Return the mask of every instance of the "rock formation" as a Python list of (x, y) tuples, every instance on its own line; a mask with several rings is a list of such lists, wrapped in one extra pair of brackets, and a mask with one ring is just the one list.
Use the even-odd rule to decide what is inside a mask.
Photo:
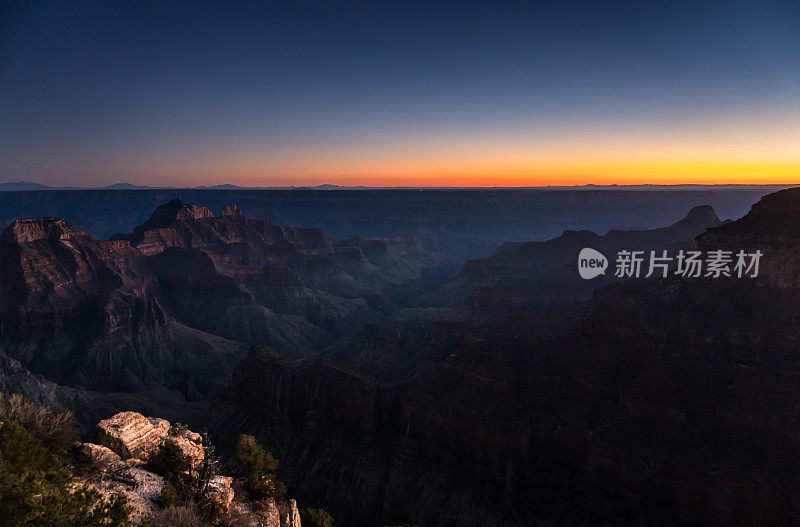
[[(680, 524), (783, 523), (798, 520), (800, 471), (794, 469), (800, 444), (800, 425), (795, 417), (800, 400), (796, 387), (800, 372), (800, 335), (796, 321), (800, 315), (794, 263), (798, 258), (800, 191), (792, 190), (764, 199), (744, 219), (711, 229), (694, 240), (695, 248), (765, 248), (779, 260), (769, 263), (763, 280), (669, 278), (615, 283), (599, 289), (583, 308), (547, 316), (517, 315), (463, 328), (464, 338), (425, 372), (395, 383), (350, 370), (341, 360), (354, 354), (330, 354), (315, 362), (294, 365), (265, 350), (254, 350), (242, 362), (202, 420), (220, 439), (230, 427), (254, 435), (281, 458), (295, 461), (284, 469), (284, 478), (305, 502), (321, 503), (343, 522), (362, 524), (436, 523), (442, 525), (518, 525), (544, 523)], [(381, 345), (381, 353), (407, 355), (408, 347)]]
[(90, 443), (80, 443), (78, 450), (81, 456), (96, 469), (103, 471), (111, 470), (115, 465), (121, 461), (121, 456), (107, 447), (101, 445)]
[(96, 391), (134, 392), (156, 386), (177, 389), (189, 398), (206, 398), (235, 363), (243, 349), (240, 344), (202, 333), (177, 322), (163, 308), (155, 295), (156, 278), (141, 254), (126, 242), (107, 242), (95, 239), (56, 217), (16, 221), (0, 236), (0, 344), (8, 355), (20, 361), (22, 366), (59, 384)]
[[(77, 443), (75, 450), (79, 464), (83, 466), (81, 480), (106, 495), (121, 493), (128, 497), (133, 510), (134, 525), (158, 512), (158, 498), (165, 484), (164, 477), (153, 472), (148, 463), (166, 443), (177, 444), (195, 469), (199, 468), (206, 455), (201, 436), (181, 425), (172, 426), (167, 420), (153, 417), (146, 417), (136, 412), (125, 411), (99, 422), (96, 427), (96, 434), (99, 444), (89, 443)], [(266, 517), (255, 515), (247, 504), (235, 503), (234, 477), (212, 473), (206, 484), (200, 490), (206, 500), (216, 505), (216, 510), (226, 514), (236, 506), (240, 518), (245, 518), (253, 525), (262, 524), (268, 527), (301, 527), (301, 521), (295, 500), (290, 500), (281, 516), (274, 500), (269, 503)]]
[(251, 345), (268, 345), (293, 358), (306, 357), (356, 331), (362, 324), (386, 316), (410, 300), (420, 278), (441, 263), (423, 251), (411, 238), (337, 240), (318, 229), (287, 227), (245, 218), (234, 204), (217, 218), (208, 209), (173, 201), (155, 210), (150, 219), (128, 235), (100, 241), (61, 219), (49, 217), (14, 221), (0, 237), (0, 358), (9, 367), (0, 373), (31, 397), (74, 408), (80, 422), (87, 427), (101, 415), (125, 408), (147, 409), (161, 406), (179, 417), (188, 416), (187, 406), (211, 396)]
[[(614, 275), (616, 253), (621, 250), (659, 251), (664, 250), (676, 251), (681, 248), (688, 248), (694, 237), (722, 223), (710, 206), (699, 206), (691, 209), (683, 219), (667, 227), (649, 230), (612, 230), (602, 236), (590, 231), (564, 231), (561, 236), (543, 242), (505, 243), (499, 247), (491, 258), (468, 261), (454, 278), (435, 291), (428, 293), (425, 298), (431, 304), (447, 306), (458, 305), (461, 311), (473, 316), (488, 317), (512, 313), (521, 309), (538, 310), (566, 307), (587, 300), (593, 291), (617, 280)], [(602, 252), (609, 260), (609, 269), (605, 275), (592, 280), (582, 280), (577, 273), (578, 254), (586, 246)]]
[(158, 418), (148, 418), (136, 412), (129, 411), (119, 413), (98, 423), (96, 430), (97, 441), (115, 452), (124, 460), (136, 459), (146, 464), (158, 450), (167, 442), (177, 445), (190, 462), (192, 467), (196, 467), (204, 460), (204, 451), (202, 447), (202, 436), (183, 427), (172, 427), (168, 421)]

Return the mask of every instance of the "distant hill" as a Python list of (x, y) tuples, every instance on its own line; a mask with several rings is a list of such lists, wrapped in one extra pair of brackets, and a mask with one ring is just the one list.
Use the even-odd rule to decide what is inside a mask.
[(146, 190), (153, 189), (161, 187), (155, 187), (134, 185), (126, 182), (121, 182), (123, 183), (118, 183), (106, 186), (104, 189), (111, 190)]
[(0, 183), (0, 191), (21, 191), (44, 190), (52, 190), (55, 188), (30, 181), (22, 181), (20, 182), (10, 182)]
[(352, 190), (459, 190), (463, 191), (474, 190), (512, 191), (527, 190), (550, 191), (598, 191), (682, 191), (727, 190), (762, 190), (766, 192), (772, 192), (799, 185), (722, 184), (714, 185), (684, 184), (670, 185), (643, 184), (639, 185), (598, 185), (590, 184), (579, 186), (559, 186), (549, 185), (545, 186), (493, 187), (453, 187), (431, 186), (365, 186), (361, 185), (351, 186), (333, 184), (268, 186), (241, 186), (233, 184), (224, 184), (193, 186), (155, 186), (137, 185), (125, 182), (117, 183), (105, 186), (57, 186), (45, 185), (31, 181), (17, 181), (15, 182), (0, 182), (0, 191), (70, 190), (157, 190), (162, 189), (185, 190)]

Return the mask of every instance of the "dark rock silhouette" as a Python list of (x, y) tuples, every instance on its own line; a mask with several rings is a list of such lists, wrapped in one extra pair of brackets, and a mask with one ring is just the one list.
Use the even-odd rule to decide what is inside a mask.
[[(490, 259), (468, 261), (456, 276), (437, 290), (426, 295), (426, 299), (434, 305), (455, 306), (472, 316), (487, 317), (509, 314), (522, 309), (536, 310), (566, 307), (587, 300), (593, 291), (616, 280), (614, 274), (616, 253), (621, 250), (662, 251), (666, 249), (673, 251), (688, 247), (695, 236), (722, 223), (709, 205), (693, 207), (683, 219), (669, 226), (650, 230), (612, 230), (602, 236), (590, 231), (564, 231), (561, 236), (544, 242), (506, 243), (500, 246)], [(604, 275), (592, 280), (581, 279), (577, 271), (578, 254), (587, 247), (600, 251), (609, 259), (609, 267)]]
[[(539, 523), (642, 524), (793, 524), (798, 518), (800, 425), (794, 415), (800, 405), (800, 336), (797, 329), (800, 301), (787, 271), (775, 285), (771, 274), (764, 280), (666, 278), (623, 282), (600, 288), (583, 308), (544, 316), (518, 315), (479, 325), (462, 325), (463, 337), (451, 347), (444, 343), (438, 365), (391, 383), (384, 372), (369, 375), (370, 360), (356, 352), (336, 352), (312, 363), (291, 363), (266, 350), (253, 349), (200, 420), (222, 438), (230, 428), (255, 434), (283, 458), (295, 460), (282, 474), (303, 500), (317, 500), (346, 522), (367, 525), (418, 523), (438, 525), (527, 525)], [(784, 213), (800, 208), (800, 191), (778, 197), (763, 200), (747, 218), (709, 230), (694, 241), (697, 246), (727, 239), (731, 247), (747, 242), (750, 247), (781, 246), (782, 255), (797, 255), (795, 237), (800, 231)], [(375, 331), (361, 337), (381, 353), (406, 355), (409, 342), (432, 347), (431, 341), (402, 335), (396, 340)]]

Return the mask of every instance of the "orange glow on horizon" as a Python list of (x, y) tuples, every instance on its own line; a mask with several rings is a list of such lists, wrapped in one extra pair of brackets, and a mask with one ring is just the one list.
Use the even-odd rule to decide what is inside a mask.
[(186, 186), (232, 184), (248, 187), (269, 186), (311, 186), (331, 183), (345, 186), (472, 187), (567, 186), (597, 185), (754, 184), (790, 185), (800, 182), (800, 112), (769, 113), (760, 112), (737, 115), (697, 116), (690, 120), (602, 126), (553, 126), (549, 128), (447, 129), (432, 131), (360, 134), (302, 140), (268, 141), (254, 137), (221, 143), (174, 145), (132, 153), (130, 157), (102, 159), (97, 165), (74, 173), (77, 178), (115, 178), (112, 182), (128, 180), (151, 186)]

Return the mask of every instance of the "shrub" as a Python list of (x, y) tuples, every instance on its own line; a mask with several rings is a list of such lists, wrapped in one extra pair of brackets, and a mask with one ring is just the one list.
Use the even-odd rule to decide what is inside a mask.
[(131, 525), (130, 518), (131, 509), (127, 495), (116, 494), (107, 500), (100, 500), (87, 521), (86, 525), (95, 526), (118, 527), (127, 527)]
[(160, 507), (165, 508), (169, 507), (176, 504), (178, 500), (178, 493), (175, 487), (171, 484), (167, 482), (163, 486), (158, 499), (158, 503)]
[(252, 500), (257, 501), (282, 496), (286, 491), (285, 485), (276, 479), (274, 472), (278, 467), (279, 463), (270, 452), (266, 452), (252, 435), (241, 435), (235, 448), (234, 457), (237, 463), (239, 474), (245, 478), (245, 487)]
[(263, 448), (252, 435), (241, 435), (237, 443), (234, 454), (236, 461), (240, 463), (240, 467), (247, 473), (260, 473), (277, 470), (279, 463), (270, 453), (265, 451)]
[(63, 452), (78, 439), (75, 429), (75, 422), (74, 415), (69, 410), (51, 409), (38, 406), (28, 399), (18, 394), (14, 394), (6, 401), (0, 402), (0, 421), (13, 420), (26, 429), (30, 435), (42, 442), (50, 451)]
[(315, 509), (307, 508), (300, 511), (301, 518), (303, 527), (334, 527), (335, 523), (332, 516), (322, 509)]
[(183, 454), (183, 452), (178, 445), (171, 441), (166, 441), (160, 448), (157, 454), (150, 461), (149, 466), (153, 471), (169, 479), (174, 479), (185, 473), (190, 469), (191, 465), (189, 458)]
[(203, 520), (210, 524), (215, 525), (225, 522), (229, 519), (228, 509), (218, 502), (210, 499), (202, 494), (198, 494), (195, 499), (196, 509)]
[(242, 507), (234, 503), (231, 506), (226, 521), (222, 524), (226, 527), (252, 527), (254, 524), (254, 518), (252, 514), (248, 514)]
[(150, 523), (151, 527), (203, 527), (207, 524), (200, 515), (194, 503), (187, 502), (179, 506), (171, 506), (164, 509), (151, 518)]
[(67, 487), (71, 477), (39, 440), (33, 437), (19, 423), (9, 420), (0, 429), (0, 517), (5, 525), (35, 525), (45, 527), (56, 527), (80, 525), (91, 527), (100, 526), (127, 527), (130, 523), (130, 511), (125, 496), (115, 496), (106, 501), (96, 490), (80, 487), (71, 492)]

